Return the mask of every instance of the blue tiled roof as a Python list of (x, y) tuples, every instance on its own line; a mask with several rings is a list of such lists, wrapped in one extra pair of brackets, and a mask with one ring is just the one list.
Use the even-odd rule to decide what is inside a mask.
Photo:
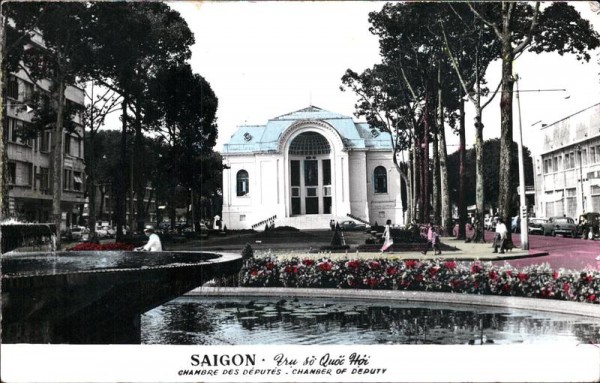
[(373, 132), (367, 123), (355, 123), (351, 117), (327, 111), (314, 106), (309, 107), (277, 117), (269, 120), (266, 125), (241, 125), (224, 146), (223, 153), (248, 153), (271, 152), (277, 151), (278, 140), (283, 132), (291, 125), (299, 120), (319, 120), (328, 123), (339, 133), (347, 149), (357, 149), (374, 148), (391, 150), (390, 137), (388, 133)]

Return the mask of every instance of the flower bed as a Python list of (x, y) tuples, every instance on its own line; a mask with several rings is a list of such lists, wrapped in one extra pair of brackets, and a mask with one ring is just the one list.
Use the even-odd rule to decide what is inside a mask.
[(506, 263), (502, 266), (495, 266), (488, 262), (457, 262), (445, 260), (394, 260), (390, 259), (350, 260), (342, 259), (334, 260), (323, 258), (318, 260), (297, 258), (281, 259), (269, 256), (247, 260), (240, 274), (240, 285), (251, 287), (282, 287), (364, 289), (394, 289), (513, 296), (600, 303), (600, 271), (584, 270), (586, 271), (553, 270), (546, 264), (517, 269)]
[(67, 249), (69, 251), (132, 251), (136, 247), (132, 244), (126, 243), (114, 243), (98, 244), (90, 242), (82, 242), (84, 243), (79, 243)]

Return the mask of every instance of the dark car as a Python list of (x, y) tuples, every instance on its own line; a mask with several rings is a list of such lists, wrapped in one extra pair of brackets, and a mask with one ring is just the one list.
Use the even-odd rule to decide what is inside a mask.
[(600, 237), (600, 213), (594, 212), (589, 212), (580, 215), (578, 222), (578, 236), (587, 239), (592, 239)]
[(550, 217), (547, 222), (543, 224), (543, 235), (550, 235), (554, 236), (558, 234), (568, 235), (574, 238), (577, 236), (577, 226), (572, 218), (566, 217)]
[(528, 232), (531, 234), (544, 234), (543, 224), (547, 223), (547, 218), (530, 218), (528, 222)]
[(365, 224), (356, 222), (351, 220), (347, 220), (339, 223), (340, 228), (344, 231), (358, 231), (362, 230), (363, 232), (367, 228)]

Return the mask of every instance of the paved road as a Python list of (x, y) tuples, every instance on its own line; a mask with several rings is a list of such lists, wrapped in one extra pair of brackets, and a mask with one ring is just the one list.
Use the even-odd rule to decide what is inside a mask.
[[(549, 263), (552, 268), (556, 269), (560, 268), (577, 269), (581, 270), (587, 267), (593, 269), (600, 270), (600, 240), (593, 241), (576, 238), (575, 239), (558, 235), (556, 237), (536, 235), (529, 235), (529, 247), (530, 251), (541, 251), (548, 252), (549, 255), (542, 257), (511, 260), (508, 262), (517, 267), (522, 267), (545, 262)], [(512, 233), (514, 245), (520, 247), (520, 234)], [(493, 232), (486, 232), (486, 240), (492, 242), (493, 236)]]

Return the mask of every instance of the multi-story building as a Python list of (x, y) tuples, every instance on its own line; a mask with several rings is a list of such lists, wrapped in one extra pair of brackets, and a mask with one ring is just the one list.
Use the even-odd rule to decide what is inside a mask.
[(536, 215), (548, 217), (553, 216), (565, 216), (576, 218), (583, 212), (600, 212), (600, 103), (598, 103), (556, 122), (543, 127), (541, 131), (543, 135), (543, 146), (541, 152), (535, 157), (536, 209)]
[[(19, 131), (26, 128), (31, 121), (32, 115), (27, 103), (34, 91), (34, 86), (25, 72), (22, 70), (16, 73), (9, 74), (7, 78), (6, 107), (6, 117), (4, 123), (4, 136), (8, 160), (7, 167), (8, 196), (9, 200), (9, 216), (29, 222), (50, 222), (52, 210), (52, 189), (51, 184), (52, 164), (51, 141), (52, 135), (51, 128), (40, 133), (36, 138), (25, 140), (20, 138)], [(63, 189), (61, 201), (62, 220), (61, 229), (78, 223), (83, 208), (85, 186), (83, 132), (81, 116), (74, 116), (76, 127), (73, 132), (64, 131), (63, 148), (63, 168), (59, 170), (63, 177)], [(68, 102), (84, 105), (84, 91), (74, 86), (68, 86), (65, 93)], [(46, 90), (50, 87), (49, 81), (41, 81), (40, 86)]]

